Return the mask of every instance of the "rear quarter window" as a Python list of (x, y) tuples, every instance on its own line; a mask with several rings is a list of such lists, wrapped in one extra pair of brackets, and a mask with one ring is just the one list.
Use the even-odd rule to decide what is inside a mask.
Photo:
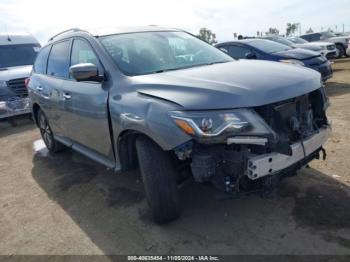
[(68, 78), (69, 64), (70, 42), (69, 40), (61, 42), (60, 42), (52, 46), (48, 61), (47, 72), (48, 75), (63, 78)]
[(44, 74), (46, 74), (47, 61), (51, 46), (46, 46), (48, 47), (44, 47), (39, 53), (35, 61), (33, 70), (34, 70), (35, 73)]

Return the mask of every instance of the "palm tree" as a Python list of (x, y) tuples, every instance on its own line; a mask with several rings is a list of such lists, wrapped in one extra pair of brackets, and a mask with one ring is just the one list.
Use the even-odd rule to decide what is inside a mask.
[(298, 24), (296, 23), (287, 23), (286, 35), (288, 36), (292, 35), (296, 32), (298, 28)]

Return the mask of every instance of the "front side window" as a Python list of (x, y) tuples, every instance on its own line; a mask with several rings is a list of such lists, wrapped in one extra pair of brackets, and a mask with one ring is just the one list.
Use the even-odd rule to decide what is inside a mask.
[(34, 72), (42, 74), (46, 74), (46, 71), (47, 61), (51, 46), (46, 46), (48, 47), (45, 47), (41, 50), (36, 59), (34, 65)]
[(97, 66), (99, 66), (98, 58), (96, 56), (94, 52), (91, 47), (86, 41), (78, 39), (79, 40), (74, 40), (72, 50), (71, 61), (71, 65), (75, 65), (81, 63), (91, 63)]
[[(71, 57), (71, 66), (82, 63), (91, 63), (95, 65), (100, 69), (100, 65), (99, 61), (90, 45), (84, 40), (79, 39), (75, 39), (73, 43)], [(71, 75), (70, 78), (72, 78)]]
[(321, 35), (319, 34), (312, 34), (307, 36), (309, 37), (305, 39), (312, 42), (313, 41), (317, 41), (321, 39)]
[(246, 58), (246, 54), (252, 52), (247, 48), (239, 46), (237, 46), (231, 45), (233, 46), (229, 46), (229, 50), (228, 51), (230, 56), (236, 59), (244, 59)]
[(99, 38), (102, 44), (118, 66), (122, 72), (128, 75), (138, 75), (154, 73), (158, 73), (170, 70), (174, 70), (216, 63), (220, 63), (233, 61), (232, 58), (214, 47), (184, 32), (176, 32), (166, 31), (164, 32), (149, 32), (131, 33), (106, 36)]
[(283, 44), (278, 43), (273, 41), (267, 40), (253, 40), (249, 42), (249, 44), (257, 49), (269, 54), (284, 51), (291, 50), (292, 48)]
[(57, 77), (66, 78), (68, 77), (69, 61), (69, 53), (70, 41), (64, 41), (53, 45), (50, 53), (48, 63), (47, 70), (47, 74), (53, 76)]
[(35, 59), (40, 49), (40, 45), (38, 44), (21, 44), (17, 45), (1, 45), (0, 48), (0, 68), (4, 68), (18, 66), (29, 65), (33, 65)]

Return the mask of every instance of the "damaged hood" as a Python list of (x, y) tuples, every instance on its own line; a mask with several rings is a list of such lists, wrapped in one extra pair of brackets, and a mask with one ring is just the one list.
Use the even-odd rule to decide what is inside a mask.
[(253, 107), (272, 103), (299, 96), (317, 89), (321, 86), (320, 74), (313, 70), (293, 65), (286, 65), (278, 62), (242, 60), (219, 64), (217, 64), (148, 75), (132, 77), (137, 91), (141, 94), (173, 102), (188, 110), (222, 109), (226, 109), (246, 107)]
[(0, 81), (7, 81), (13, 79), (21, 78), (25, 78), (29, 77), (32, 67), (31, 65), (28, 65), (24, 66), (20, 66), (4, 68), (0, 68)]

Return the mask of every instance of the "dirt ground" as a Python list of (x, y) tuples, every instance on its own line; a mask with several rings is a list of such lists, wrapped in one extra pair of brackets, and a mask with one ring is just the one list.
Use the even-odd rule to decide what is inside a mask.
[(233, 200), (220, 201), (216, 199), (216, 192), (209, 187), (193, 184), (183, 187), (181, 191), (183, 206), (183, 213), (180, 219), (166, 226), (157, 226), (151, 222), (138, 172), (116, 175), (100, 166), (69, 150), (54, 156), (48, 154), (40, 139), (39, 132), (28, 119), (19, 119), (13, 122), (17, 127), (4, 122), (0, 123), (0, 254), (161, 254), (343, 254), (350, 254), (350, 63), (350, 59), (341, 59), (334, 64), (335, 76), (326, 85), (332, 104), (328, 114), (333, 124), (333, 133), (326, 146), (328, 154), (326, 162), (314, 160), (309, 167), (300, 171), (298, 176), (286, 179), (282, 183), (278, 197), (271, 199), (263, 199), (257, 196), (248, 196)]

